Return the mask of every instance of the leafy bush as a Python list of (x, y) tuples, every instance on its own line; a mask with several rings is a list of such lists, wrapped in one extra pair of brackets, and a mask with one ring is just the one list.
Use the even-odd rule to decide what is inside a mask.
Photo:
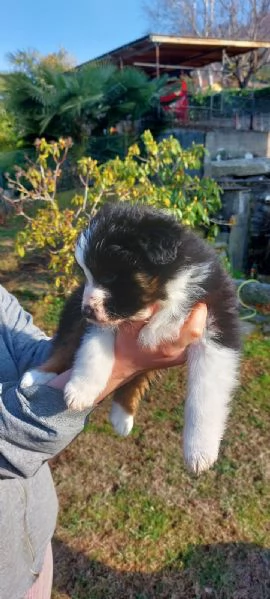
[(220, 208), (219, 186), (213, 180), (190, 175), (188, 171), (199, 169), (204, 155), (204, 146), (194, 145), (189, 149), (184, 150), (173, 136), (159, 142), (155, 141), (150, 131), (145, 131), (142, 137), (142, 149), (136, 144), (131, 145), (124, 159), (116, 158), (100, 165), (89, 156), (78, 160), (78, 172), (82, 187), (82, 193), (74, 195), (70, 206), (64, 207), (57, 194), (57, 186), (62, 173), (62, 168), (72, 143), (70, 139), (61, 139), (57, 142), (47, 143), (44, 138), (36, 142), (37, 157), (36, 162), (30, 162), (27, 169), (17, 168), (15, 178), (9, 177), (9, 185), (18, 195), (12, 199), (6, 197), (6, 201), (12, 205), (17, 214), (23, 215), (27, 221), (27, 227), (19, 233), (16, 244), (20, 257), (29, 251), (43, 251), (49, 256), (49, 268), (53, 271), (55, 286), (62, 291), (69, 291), (74, 285), (76, 280), (74, 264), (74, 246), (78, 233), (87, 223), (103, 203), (109, 200), (120, 201), (142, 202), (171, 211), (184, 224), (197, 228), (202, 226), (209, 230), (211, 225), (210, 216)]
[(0, 102), (0, 151), (7, 151), (11, 149), (16, 148), (17, 138), (14, 125), (13, 118), (5, 109), (2, 102)]
[(103, 131), (128, 119), (133, 122), (152, 111), (159, 105), (159, 99), (167, 79), (165, 75), (159, 78), (152, 79), (142, 71), (133, 67), (118, 69), (115, 65), (106, 63), (95, 63), (87, 64), (79, 68), (63, 72), (46, 61), (31, 62), (30, 56), (30, 68), (0, 75), (0, 83), (3, 89), (2, 93), (6, 109), (13, 116), (18, 133), (24, 140), (32, 143), (37, 136), (45, 136), (47, 140), (55, 139), (60, 135), (71, 136), (78, 147), (85, 147), (93, 134), (99, 136)]
[(199, 92), (193, 95), (190, 102), (192, 107), (194, 108), (198, 107), (208, 109), (213, 111), (222, 112), (223, 116), (231, 116), (237, 112), (269, 112), (269, 101), (270, 87), (263, 87), (265, 88), (251, 89), (225, 89), (219, 92), (218, 93), (210, 89), (205, 92)]

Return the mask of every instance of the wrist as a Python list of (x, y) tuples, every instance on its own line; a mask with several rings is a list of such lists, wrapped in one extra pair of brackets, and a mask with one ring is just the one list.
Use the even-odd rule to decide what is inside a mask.
[(60, 390), (64, 390), (64, 388), (67, 382), (69, 381), (71, 370), (67, 370), (51, 379), (47, 384), (50, 387), (55, 388)]
[(134, 363), (123, 359), (119, 361), (116, 357), (111, 375), (107, 384), (97, 400), (98, 402), (106, 398), (110, 394), (120, 387), (121, 387), (128, 382), (141, 371), (134, 364)]

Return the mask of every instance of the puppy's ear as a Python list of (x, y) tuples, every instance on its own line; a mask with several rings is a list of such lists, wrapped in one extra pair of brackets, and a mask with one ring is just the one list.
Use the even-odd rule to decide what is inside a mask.
[(81, 232), (77, 240), (75, 248), (75, 258), (80, 267), (83, 268), (84, 264), (84, 256), (87, 243), (87, 235), (86, 231), (82, 231), (84, 232)]
[(151, 264), (158, 265), (163, 265), (172, 264), (177, 258), (181, 243), (179, 231), (170, 230), (166, 227), (158, 226), (154, 226), (152, 231), (150, 233), (144, 232), (139, 236), (139, 245), (144, 251)]

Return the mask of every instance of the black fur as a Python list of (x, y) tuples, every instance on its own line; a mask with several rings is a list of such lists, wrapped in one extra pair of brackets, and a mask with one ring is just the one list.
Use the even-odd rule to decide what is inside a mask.
[[(228, 275), (223, 269), (215, 252), (208, 244), (189, 229), (183, 226), (171, 215), (144, 205), (132, 205), (126, 202), (106, 203), (96, 215), (85, 234), (87, 241), (84, 257), (85, 266), (91, 271), (95, 281), (109, 291), (105, 304), (106, 312), (113, 318), (129, 318), (151, 302), (166, 299), (166, 283), (175, 277), (177, 273), (196, 265), (211, 264), (208, 275), (200, 286), (198, 294), (198, 287), (191, 288), (185, 309), (187, 314), (195, 303), (203, 300), (207, 305), (211, 329), (215, 331), (215, 341), (229, 348), (238, 350), (240, 345), (237, 302), (234, 286)], [(148, 289), (143, 289), (136, 276), (144, 273)]]

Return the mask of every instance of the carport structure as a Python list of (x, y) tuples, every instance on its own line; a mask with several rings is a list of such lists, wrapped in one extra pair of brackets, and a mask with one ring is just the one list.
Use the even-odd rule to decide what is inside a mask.
[(270, 42), (264, 41), (230, 40), (222, 39), (183, 37), (164, 35), (149, 34), (86, 62), (90, 63), (94, 61), (110, 61), (117, 65), (121, 68), (128, 65), (138, 67), (142, 69), (151, 76), (159, 77), (162, 72), (167, 72), (179, 70), (188, 72), (194, 69), (199, 69), (211, 64), (219, 62), (223, 63), (227, 56), (231, 58), (238, 55), (262, 49), (270, 49)]

